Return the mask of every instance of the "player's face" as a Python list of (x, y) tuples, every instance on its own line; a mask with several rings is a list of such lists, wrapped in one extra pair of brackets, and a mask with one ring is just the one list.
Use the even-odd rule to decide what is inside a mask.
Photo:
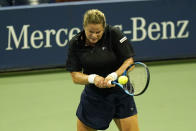
[(84, 27), (86, 37), (89, 43), (90, 42), (91, 44), (95, 44), (96, 43), (101, 39), (104, 32), (104, 28), (102, 24), (88, 24), (88, 25)]

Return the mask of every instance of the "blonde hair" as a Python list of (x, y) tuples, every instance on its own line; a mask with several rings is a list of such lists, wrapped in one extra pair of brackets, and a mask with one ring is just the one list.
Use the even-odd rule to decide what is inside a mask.
[(105, 29), (106, 23), (106, 19), (104, 13), (97, 9), (89, 9), (91, 10), (87, 10), (84, 15), (83, 22), (83, 27), (85, 27), (89, 24), (102, 24)]

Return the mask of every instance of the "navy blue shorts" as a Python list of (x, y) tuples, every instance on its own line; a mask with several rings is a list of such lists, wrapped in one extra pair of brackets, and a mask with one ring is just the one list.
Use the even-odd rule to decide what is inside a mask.
[(87, 126), (97, 130), (104, 130), (108, 128), (110, 123), (111, 122), (113, 118), (119, 119), (128, 117), (137, 114), (137, 111), (135, 103), (133, 97), (126, 94), (122, 89), (118, 87), (102, 89), (92, 86), (86, 86), (81, 95), (81, 99), (76, 114), (79, 120), (83, 122)]

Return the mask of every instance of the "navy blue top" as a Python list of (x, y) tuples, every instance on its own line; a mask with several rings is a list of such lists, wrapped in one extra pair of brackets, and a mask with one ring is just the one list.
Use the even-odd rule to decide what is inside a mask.
[(69, 46), (67, 62), (66, 63), (66, 69), (71, 72), (78, 72), (83, 71), (84, 74), (97, 74), (101, 76), (105, 77), (112, 72), (116, 71), (122, 64), (126, 59), (131, 57), (134, 56), (134, 52), (130, 42), (121, 32), (118, 28), (107, 25), (103, 34), (102, 38), (96, 43), (94, 47), (90, 46), (85, 46), (85, 33), (83, 30), (72, 38), (68, 45)]

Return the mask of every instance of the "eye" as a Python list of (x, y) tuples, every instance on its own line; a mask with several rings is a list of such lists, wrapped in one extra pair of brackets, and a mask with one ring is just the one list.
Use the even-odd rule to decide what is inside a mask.
[(97, 32), (95, 33), (98, 34), (101, 32), (101, 31)]
[(88, 32), (92, 34), (100, 34), (101, 32), (102, 31), (97, 31), (97, 32), (89, 30)]
[(91, 33), (95, 33), (93, 31), (89, 31)]

